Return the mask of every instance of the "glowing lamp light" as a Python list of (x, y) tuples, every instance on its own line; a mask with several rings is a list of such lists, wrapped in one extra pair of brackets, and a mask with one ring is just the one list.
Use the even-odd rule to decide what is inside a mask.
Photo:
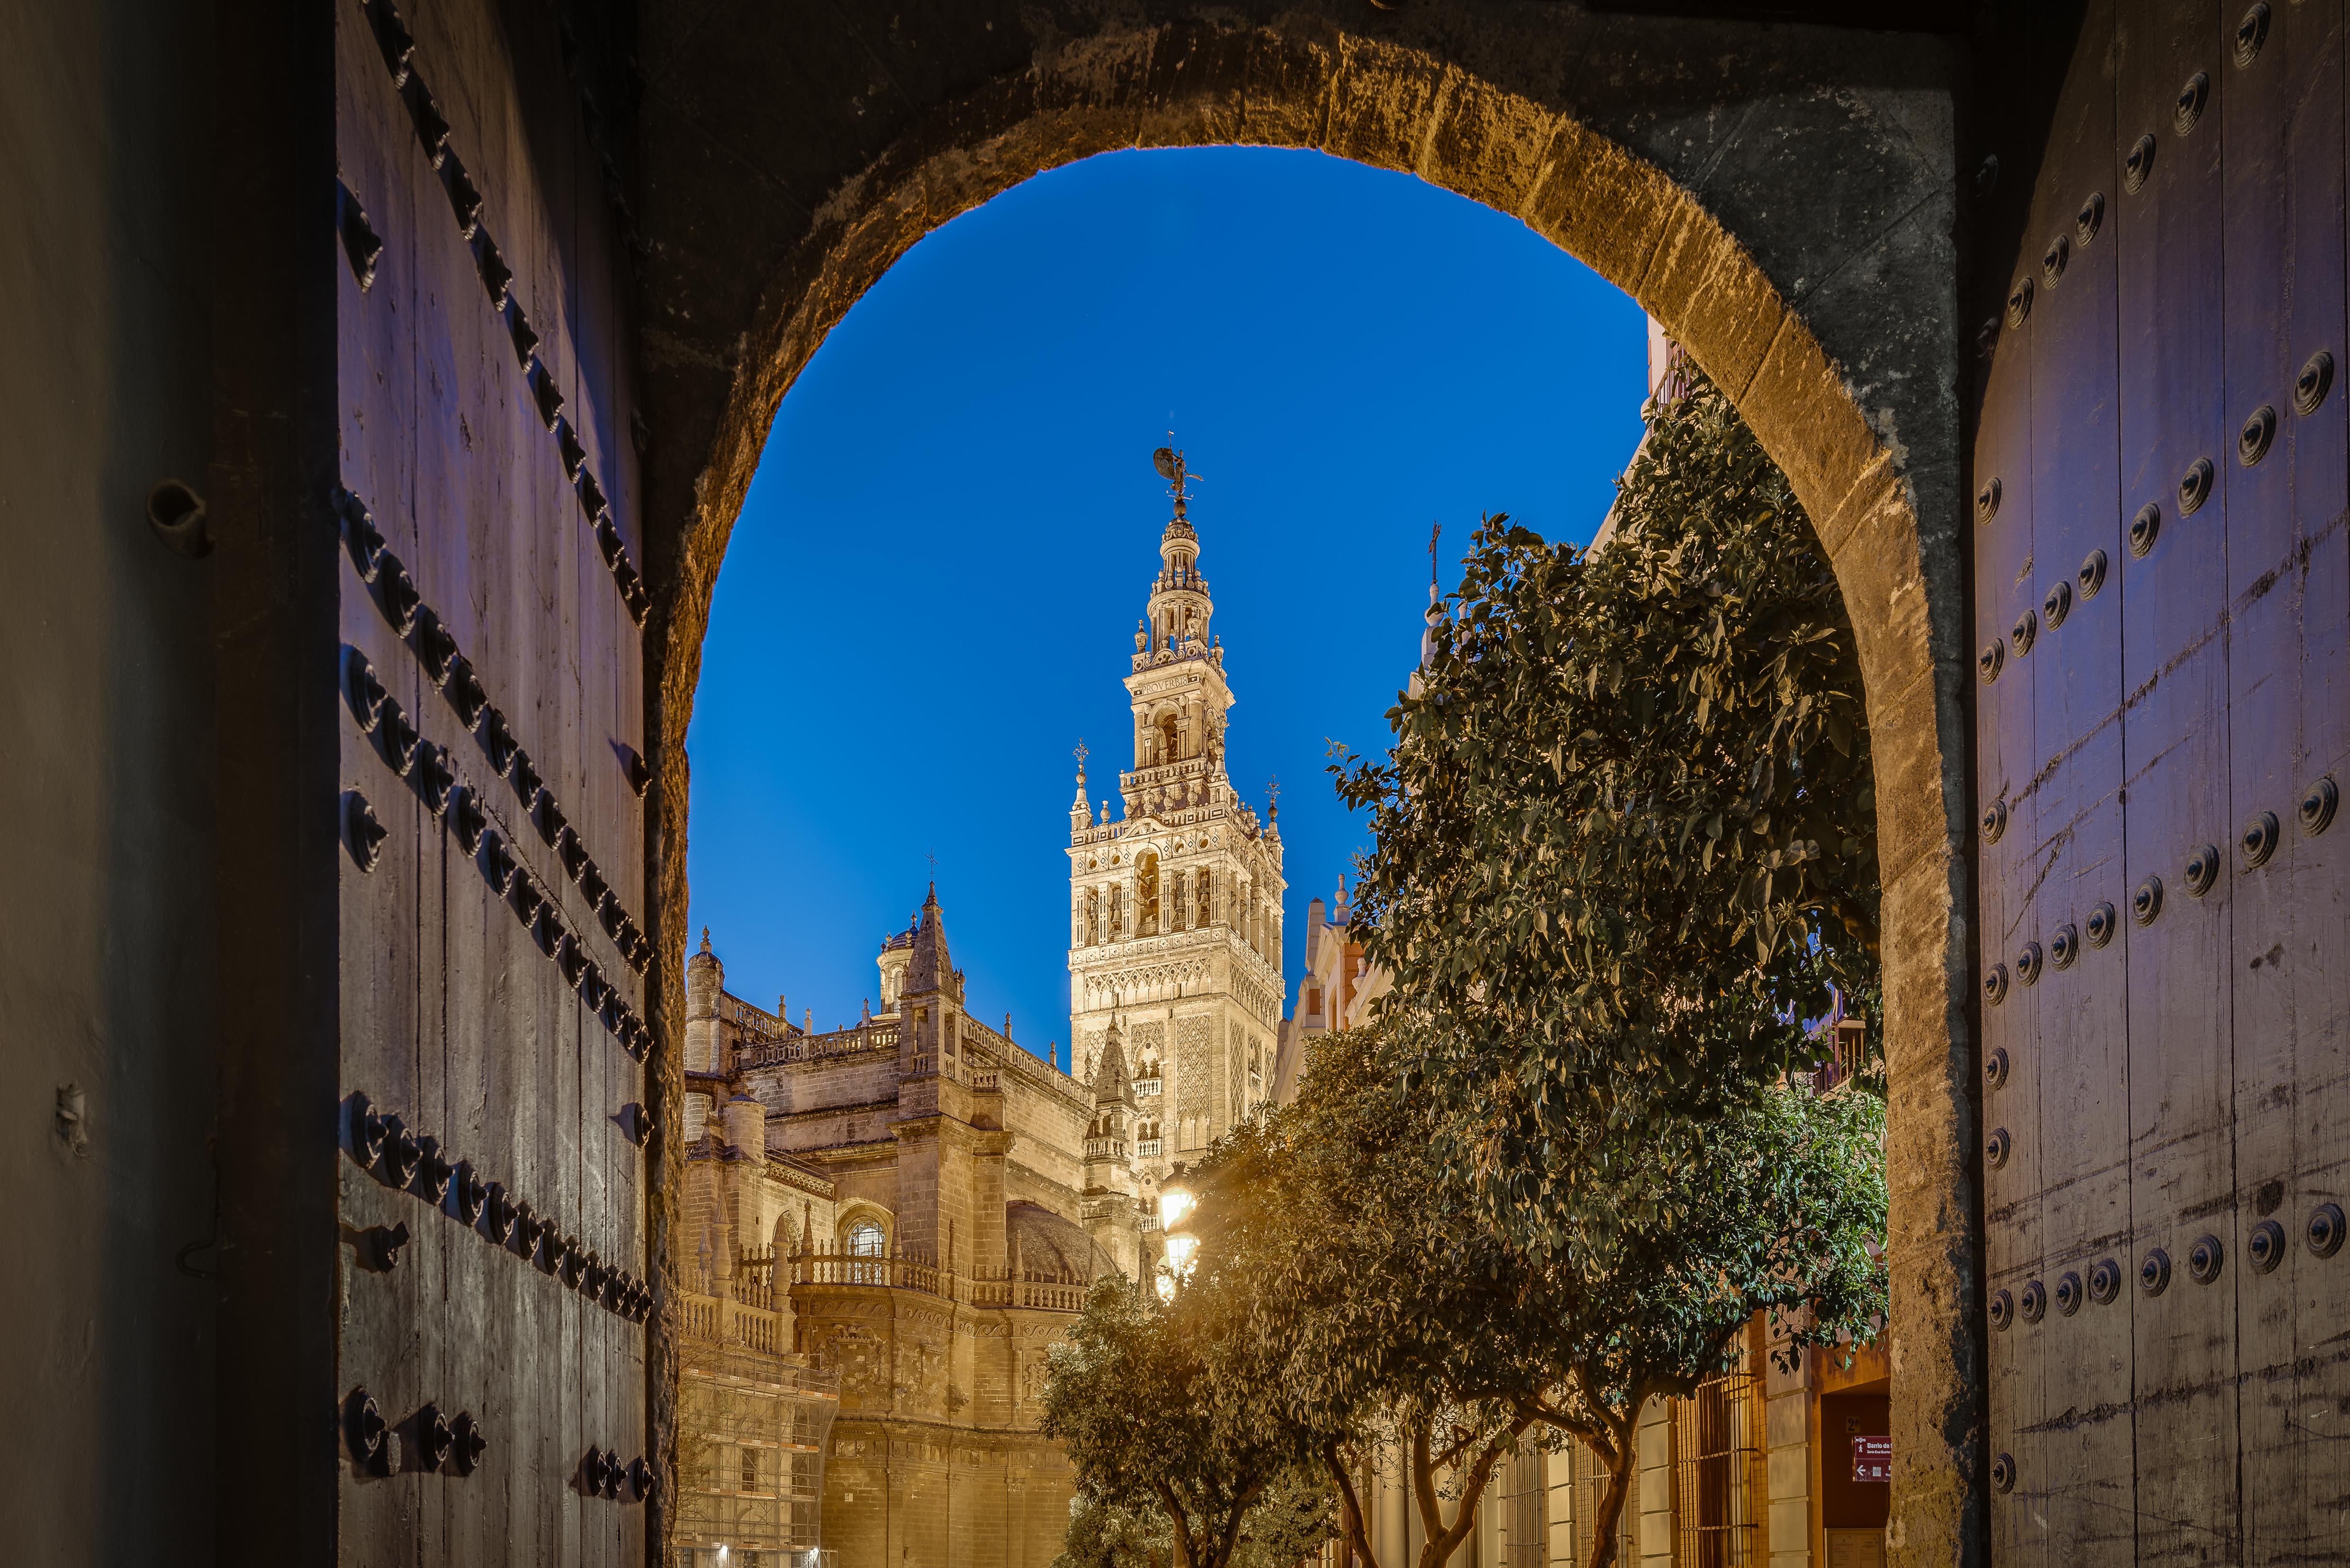
[(1200, 1243), (1199, 1238), (1185, 1228), (1168, 1231), (1165, 1240), (1166, 1254), (1169, 1266), (1178, 1277), (1187, 1277), (1194, 1262)]
[(1159, 1214), (1162, 1231), (1172, 1232), (1197, 1204), (1195, 1194), (1178, 1179), (1170, 1181), (1161, 1191), (1159, 1198)]

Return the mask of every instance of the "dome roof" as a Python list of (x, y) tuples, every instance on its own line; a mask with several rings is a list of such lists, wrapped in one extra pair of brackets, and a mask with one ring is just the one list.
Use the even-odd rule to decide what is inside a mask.
[(1017, 1258), (1019, 1271), (1025, 1275), (1055, 1275), (1085, 1282), (1116, 1272), (1116, 1265), (1076, 1224), (1029, 1199), (1018, 1199), (1006, 1204), (1007, 1253)]

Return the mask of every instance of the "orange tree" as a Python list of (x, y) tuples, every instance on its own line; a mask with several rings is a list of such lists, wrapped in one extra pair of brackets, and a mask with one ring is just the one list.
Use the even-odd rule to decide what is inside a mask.
[(1318, 1490), (1309, 1471), (1313, 1437), (1263, 1397), (1262, 1349), (1232, 1331), (1237, 1293), (1204, 1280), (1165, 1308), (1148, 1288), (1119, 1275), (1096, 1283), (1076, 1324), (1052, 1351), (1042, 1430), (1063, 1444), (1076, 1469), (1077, 1505), (1063, 1555), (1074, 1564), (1226, 1568), (1255, 1562), (1274, 1568), (1297, 1562), (1326, 1538), (1326, 1514), (1301, 1501)]
[(1314, 1044), (1295, 1104), (1245, 1124), (1218, 1146), (1199, 1173), (1200, 1282), (1223, 1298), (1222, 1332), (1240, 1336), (1233, 1407), (1293, 1437), (1305, 1432), (1341, 1500), (1340, 1528), (1361, 1558), (1377, 1564), (1354, 1482), (1372, 1448), (1384, 1446), (1399, 1464), (1425, 1542), (1413, 1568), (1442, 1568), (1465, 1542), (1501, 1461), (1522, 1442), (1581, 1438), (1610, 1474), (1595, 1530), (1595, 1568), (1608, 1563), (1633, 1464), (1638, 1412), (1653, 1398), (1686, 1394), (1731, 1360), (1755, 1313), (1778, 1308), (1791, 1314), (1778, 1354), (1869, 1334), (1885, 1304), (1885, 1277), (1873, 1251), (1883, 1227), (1882, 1101), (1864, 1094), (1817, 1095), (1806, 1085), (1767, 1087), (1701, 1131), (1699, 1158), (1679, 1166), (1649, 1218), (1629, 1221), (1604, 1250), (1532, 1258), (1464, 1205), (1438, 1150), (1440, 1107), (1408, 1086), (1402, 1021), (1332, 1035)]
[(1649, 436), (1619, 490), (1613, 539), (1595, 552), (1552, 545), (1497, 516), (1482, 524), (1416, 686), (1388, 715), (1396, 739), (1386, 758), (1339, 767), (1341, 795), (1368, 811), (1375, 845), (1362, 865), (1354, 931), (1419, 1016), (1415, 1083), (1443, 1106), (1442, 1147), (1494, 1224), (1538, 1257), (1605, 1243), (1617, 1228), (1654, 1217), (1708, 1126), (1810, 1054), (1803, 1022), (1825, 1009), (1831, 986), (1865, 991), (1875, 985), (1878, 890), (1871, 763), (1854, 638), (1834, 575), (1786, 482), (1718, 390), (1700, 380), (1688, 396), (1651, 407)]

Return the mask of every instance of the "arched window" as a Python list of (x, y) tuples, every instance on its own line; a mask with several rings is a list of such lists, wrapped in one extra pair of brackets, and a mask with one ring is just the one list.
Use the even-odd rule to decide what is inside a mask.
[(1178, 872), (1170, 878), (1173, 895), (1170, 929), (1177, 931), (1184, 930), (1191, 922), (1189, 904), (1190, 880), (1183, 873)]
[(1160, 739), (1160, 763), (1172, 763), (1180, 760), (1177, 719), (1173, 713), (1161, 715), (1158, 724)]
[(886, 1252), (886, 1234), (880, 1225), (869, 1220), (858, 1222), (850, 1230), (847, 1240), (847, 1249), (850, 1256), (880, 1258)]
[(1137, 861), (1137, 935), (1154, 935), (1158, 929), (1159, 914), (1159, 860), (1155, 853), (1146, 853)]

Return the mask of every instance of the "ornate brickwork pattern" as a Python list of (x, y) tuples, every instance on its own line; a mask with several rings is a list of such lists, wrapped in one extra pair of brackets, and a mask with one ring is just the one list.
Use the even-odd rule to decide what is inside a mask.
[(1203, 1016), (1178, 1019), (1177, 1056), (1178, 1115), (1182, 1117), (1212, 1116), (1213, 1075), (1211, 1048), (1212, 1021)]

